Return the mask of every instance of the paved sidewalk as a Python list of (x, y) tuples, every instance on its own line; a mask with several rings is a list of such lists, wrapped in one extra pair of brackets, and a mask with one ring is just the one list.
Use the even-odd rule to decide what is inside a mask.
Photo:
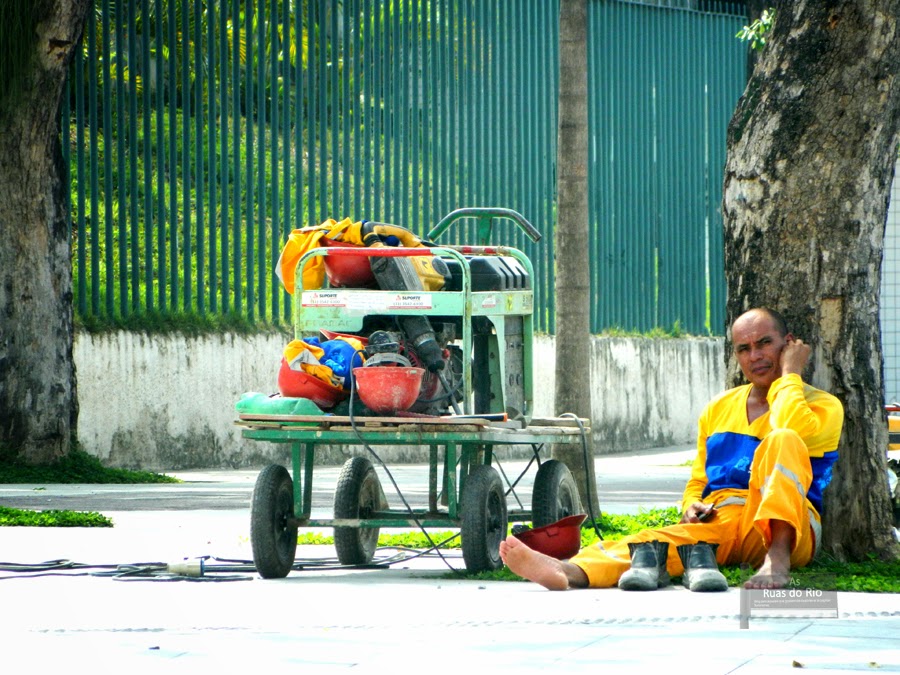
[[(629, 593), (613, 589), (550, 593), (533, 584), (458, 579), (448, 567), (464, 568), (457, 554), (449, 553), (446, 562), (434, 557), (416, 558), (382, 569), (324, 569), (334, 554), (332, 546), (299, 547), (297, 553), (309, 566), (280, 580), (262, 580), (254, 572), (212, 573), (198, 581), (145, 580), (95, 575), (110, 571), (98, 568), (66, 572), (67, 577), (1, 573), (0, 592), (5, 610), (0, 616), (4, 662), (38, 674), (57, 669), (78, 673), (171, 673), (207, 671), (280, 673), (298, 665), (306, 672), (518, 672), (556, 671), (596, 673), (603, 666), (665, 667), (667, 672), (741, 673), (804, 672), (900, 672), (900, 595), (837, 593), (837, 618), (813, 618), (796, 615), (773, 618), (741, 614), (741, 590), (698, 595), (676, 586), (649, 593)], [(208, 555), (217, 557), (210, 565), (250, 559), (249, 512), (243, 507), (214, 508), (219, 485), (248, 496), (256, 472), (206, 472), (203, 481), (183, 487), (208, 496), (200, 508), (132, 509), (127, 490), (107, 493), (105, 513), (117, 523), (113, 529), (0, 528), (0, 562), (36, 563), (63, 558), (92, 566), (174, 561)], [(616, 458), (623, 473), (666, 474), (679, 463), (645, 454)], [(14, 499), (18, 486), (0, 486), (0, 505)], [(55, 485), (39, 491), (52, 500), (62, 499)]]

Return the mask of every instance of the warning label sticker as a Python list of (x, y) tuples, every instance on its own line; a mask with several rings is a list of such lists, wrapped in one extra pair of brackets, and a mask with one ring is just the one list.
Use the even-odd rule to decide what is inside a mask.
[(334, 291), (306, 291), (302, 293), (302, 301), (301, 303), (303, 307), (346, 307), (346, 299), (343, 293)]
[(432, 299), (430, 294), (408, 293), (397, 293), (392, 295), (388, 309), (432, 309)]
[(433, 308), (431, 293), (390, 292), (381, 291), (377, 292), (369, 291), (356, 292), (348, 291), (309, 291), (302, 294), (302, 307), (309, 307), (345, 308), (349, 310), (357, 310), (371, 312), (398, 310), (429, 310)]

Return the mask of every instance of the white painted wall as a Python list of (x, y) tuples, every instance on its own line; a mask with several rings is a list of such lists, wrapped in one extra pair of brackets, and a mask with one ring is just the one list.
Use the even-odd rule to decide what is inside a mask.
[[(78, 334), (75, 345), (79, 406), (78, 436), (83, 448), (108, 465), (161, 471), (191, 468), (219, 468), (259, 466), (270, 461), (288, 461), (288, 446), (243, 440), (235, 423), (234, 405), (244, 391), (276, 392), (276, 374), (285, 339), (282, 335), (238, 336), (164, 337), (122, 332), (105, 335)], [(592, 387), (593, 397), (592, 423), (595, 453), (688, 444), (695, 442), (696, 420), (705, 402), (722, 389), (724, 378), (722, 339), (635, 339), (594, 337), (591, 363), (570, 378), (572, 387)], [(535, 416), (550, 417), (566, 411), (553, 411), (555, 349), (553, 337), (537, 336), (535, 343)], [(398, 449), (384, 457), (397, 461), (424, 461), (418, 450)], [(346, 453), (336, 449), (320, 454), (320, 463), (339, 462)]]

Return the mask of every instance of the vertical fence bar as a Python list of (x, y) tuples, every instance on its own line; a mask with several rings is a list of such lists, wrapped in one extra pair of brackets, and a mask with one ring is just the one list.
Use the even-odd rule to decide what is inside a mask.
[(98, 112), (97, 97), (98, 93), (97, 70), (95, 66), (97, 62), (96, 28), (96, 17), (94, 12), (89, 12), (88, 59), (89, 64), (88, 91), (90, 97), (89, 106), (90, 134), (90, 179), (92, 188), (90, 202), (90, 240), (91, 252), (90, 256), (91, 276), (91, 314), (97, 317), (100, 313), (100, 221), (99, 215), (98, 124)]
[[(305, 178), (308, 174), (308, 167), (304, 158), (304, 127), (308, 128), (308, 120), (305, 126), (304, 115), (306, 111), (304, 100), (309, 98), (309, 70), (304, 68), (304, 55), (308, 55), (309, 31), (309, 17), (302, 10), (301, 0), (294, 0), (295, 45), (296, 59), (294, 71), (296, 83), (294, 103), (295, 113), (294, 117), (295, 179), (296, 205), (294, 227), (299, 228), (306, 222), (304, 216), (306, 209), (304, 205), (305, 193), (304, 188)], [(286, 319), (290, 319), (290, 301), (286, 299), (284, 315)], [(304, 38), (308, 49), (304, 52)]]
[(316, 206), (315, 188), (316, 182), (316, 108), (318, 96), (318, 73), (316, 53), (317, 53), (318, 29), (317, 20), (319, 3), (315, 0), (308, 3), (309, 13), (307, 19), (307, 67), (306, 71), (307, 89), (306, 131), (307, 137), (307, 176), (306, 180), (307, 190), (307, 222), (311, 224), (317, 219), (318, 214)]
[(360, 187), (356, 184), (356, 174), (351, 168), (351, 147), (355, 156), (358, 150), (358, 140), (356, 132), (358, 121), (355, 114), (357, 101), (351, 99), (350, 81), (355, 72), (355, 32), (352, 28), (352, 11), (351, 0), (345, 0), (343, 4), (342, 37), (340, 44), (341, 105), (342, 139), (336, 147), (342, 149), (342, 157), (340, 173), (341, 207), (337, 212), (341, 218), (348, 217), (355, 221), (359, 218), (356, 211), (352, 206), (351, 193)]
[[(291, 89), (286, 65), (289, 61), (289, 47), (284, 31), (288, 25), (286, 11), (287, 0), (270, 0), (269, 5), (269, 37), (271, 121), (270, 128), (270, 159), (271, 221), (269, 225), (269, 254), (265, 259), (263, 280), (267, 280), (272, 303), (264, 318), (276, 323), (280, 317), (280, 296), (277, 280), (272, 271), (277, 260), (281, 238), (281, 220), (288, 217), (287, 203), (282, 204), (281, 197), (283, 186), (290, 186), (290, 164), (282, 161), (281, 152), (288, 138), (284, 124), (288, 93)], [(284, 191), (288, 192), (290, 188), (284, 187)]]
[(269, 17), (269, 3), (265, 0), (259, 0), (256, 6), (256, 34), (258, 42), (257, 48), (256, 119), (259, 141), (255, 157), (257, 182), (256, 191), (257, 197), (256, 246), (256, 308), (260, 321), (264, 321), (268, 318), (266, 308), (268, 286), (266, 276), (269, 267), (267, 254), (268, 250), (269, 193), (272, 184), (266, 179), (266, 148), (271, 148), (274, 157), (275, 144), (265, 138), (270, 130), (274, 130), (273, 119), (276, 91), (278, 83), (274, 76), (275, 70), (267, 60), (275, 48), (274, 40), (267, 43)]
[(141, 159), (143, 167), (143, 223), (144, 285), (143, 302), (145, 311), (152, 311), (154, 305), (153, 286), (153, 274), (154, 270), (152, 254), (153, 232), (153, 217), (152, 172), (150, 168), (152, 164), (152, 116), (151, 79), (149, 75), (151, 60), (150, 23), (150, 7), (149, 0), (141, 0), (140, 5), (141, 23), (143, 27), (140, 41), (141, 63), (148, 64), (143, 74), (143, 84), (141, 92), (142, 138)]
[[(253, 223), (253, 199), (248, 196), (248, 231), (255, 231), (255, 250), (248, 250), (248, 258), (255, 258), (256, 288), (255, 303), (259, 320), (266, 320), (266, 273), (267, 269), (266, 250), (267, 220), (267, 191), (265, 158), (266, 154), (266, 129), (268, 118), (268, 111), (266, 97), (266, 59), (268, 51), (265, 41), (266, 20), (264, 14), (266, 4), (265, 0), (258, 0), (256, 5), (255, 22), (256, 47), (255, 51), (256, 67), (255, 90), (256, 98), (254, 106), (257, 130), (257, 144), (252, 160), (256, 178), (255, 223)], [(247, 126), (252, 127), (252, 115)], [(248, 278), (253, 275), (248, 269)]]
[(256, 171), (256, 131), (254, 119), (259, 112), (254, 95), (258, 88), (258, 65), (260, 60), (256, 42), (258, 38), (254, 29), (258, 22), (255, 19), (255, 9), (262, 0), (244, 0), (244, 29), (246, 36), (246, 63), (244, 69), (244, 96), (243, 125), (246, 141), (245, 145), (244, 176), (243, 182), (245, 186), (244, 207), (244, 218), (241, 222), (241, 234), (247, 239), (242, 247), (245, 251), (244, 255), (235, 257), (236, 275), (240, 281), (239, 286), (245, 287), (247, 315), (251, 322), (256, 319), (257, 293), (255, 271), (258, 266), (256, 256), (258, 227), (256, 206), (257, 194), (256, 190), (258, 178)]
[[(499, 3), (500, 14), (498, 20), (500, 35), (500, 57), (498, 61), (499, 75), (497, 83), (498, 109), (497, 120), (499, 137), (503, 140), (498, 147), (501, 179), (500, 184), (501, 194), (506, 195), (506, 202), (515, 210), (519, 209), (519, 197), (515, 168), (518, 164), (518, 131), (521, 124), (519, 109), (520, 99), (516, 92), (517, 73), (514, 46), (516, 8), (513, 3)], [(523, 248), (516, 228), (511, 228), (514, 233), (511, 245)]]
[(114, 146), (112, 124), (112, 76), (110, 43), (112, 38), (110, 23), (111, 9), (109, 3), (104, 3), (101, 21), (101, 29), (103, 38), (102, 51), (102, 77), (103, 121), (102, 125), (103, 151), (103, 180), (104, 214), (103, 222), (104, 271), (105, 316), (112, 317), (115, 312), (115, 268), (114, 255), (116, 238), (115, 234), (113, 210), (113, 201), (115, 193), (115, 185), (113, 171)]
[(373, 127), (376, 122), (374, 99), (374, 53), (373, 36), (375, 29), (376, 19), (371, 0), (362, 0), (362, 15), (360, 19), (363, 58), (362, 73), (363, 80), (362, 85), (364, 125), (362, 165), (363, 186), (362, 213), (360, 217), (369, 218), (373, 208), (373, 195), (375, 191), (372, 168), (373, 161)]
[(418, 21), (421, 26), (417, 44), (421, 50), (422, 85), (421, 113), (417, 118), (419, 126), (418, 134), (422, 142), (419, 196), (421, 206), (423, 235), (437, 222), (432, 195), (434, 145), (434, 118), (435, 114), (434, 103), (433, 56), (434, 42), (432, 17), (435, 9), (435, 0), (432, 0), (423, 7), (418, 8)]
[[(441, 113), (438, 123), (437, 135), (439, 140), (438, 183), (439, 218), (450, 211), (452, 202), (449, 191), (449, 178), (451, 174), (450, 156), (451, 158), (450, 133), (454, 119), (454, 111), (455, 101), (449, 97), (448, 91), (451, 80), (449, 74), (452, 70), (451, 47), (453, 30), (452, 25), (452, 11), (449, 0), (440, 0), (441, 20), (439, 26), (438, 55), (438, 103)], [(448, 237), (445, 241), (452, 241), (453, 232)]]
[(118, 216), (115, 235), (118, 246), (118, 314), (124, 318), (129, 312), (128, 295), (129, 291), (128, 262), (128, 243), (132, 226), (127, 209), (127, 195), (131, 188), (127, 180), (125, 143), (128, 137), (125, 110), (126, 89), (125, 84), (125, 72), (127, 68), (124, 34), (125, 9), (118, 2), (113, 8), (114, 35), (116, 56), (115, 75), (116, 153), (117, 164), (115, 186), (115, 194)]
[(166, 262), (167, 251), (165, 247), (166, 235), (165, 231), (166, 211), (165, 195), (166, 191), (165, 172), (167, 148), (164, 130), (164, 92), (166, 85), (164, 66), (163, 15), (162, 0), (156, 0), (155, 21), (156, 26), (155, 43), (156, 84), (154, 95), (155, 134), (157, 177), (155, 226), (156, 240), (155, 244), (157, 261), (155, 283), (158, 310), (165, 313), (167, 306), (167, 299), (165, 294)]
[[(86, 185), (88, 181), (85, 164), (85, 131), (86, 122), (84, 93), (85, 91), (83, 45), (80, 45), (74, 58), (75, 92), (76, 156), (77, 178), (77, 249), (75, 269), (77, 273), (77, 311), (82, 317), (87, 315), (88, 311), (87, 300), (87, 266), (86, 254), (87, 244), (85, 214), (86, 206)], [(69, 138), (65, 136), (66, 143)]]
[[(203, 6), (201, 0), (194, 0), (192, 40), (194, 47), (195, 80), (194, 85), (194, 139), (192, 148), (194, 155), (195, 186), (197, 197), (197, 238), (194, 249), (197, 260), (197, 283), (191, 295), (199, 313), (204, 314), (206, 310), (206, 221), (206, 192), (212, 182), (205, 170), (207, 164), (205, 154), (206, 142), (203, 125), (204, 118), (203, 94), (206, 89), (211, 89), (213, 80), (208, 76), (214, 60), (211, 40), (204, 50), (203, 19)], [(206, 20), (212, 25), (214, 15), (210, 13)], [(208, 55), (207, 67), (203, 67), (204, 55)], [(210, 206), (216, 203), (210, 199)]]
[(424, 84), (420, 63), (419, 42), (419, 35), (420, 25), (419, 21), (420, 9), (419, 3), (409, 2), (408, 7), (409, 11), (411, 66), (409, 70), (412, 78), (411, 94), (410, 117), (408, 128), (408, 137), (411, 145), (407, 171), (410, 178), (409, 191), (409, 201), (411, 205), (411, 213), (407, 216), (410, 228), (419, 235), (424, 234), (421, 227), (421, 220), (422, 206), (419, 189), (422, 173), (422, 165), (419, 158), (423, 156), (424, 143), (420, 132), (420, 122), (422, 111), (420, 96), (420, 89)]
[(316, 203), (316, 216), (314, 222), (318, 223), (324, 220), (328, 215), (327, 211), (329, 206), (328, 193), (328, 167), (331, 158), (327, 144), (328, 140), (328, 108), (331, 102), (329, 96), (329, 85), (327, 68), (328, 26), (327, 20), (328, 4), (321, 0), (318, 5), (317, 29), (318, 60), (317, 64), (318, 80), (318, 108), (317, 112), (318, 140), (321, 148), (318, 164), (316, 168), (319, 188)]
[[(232, 140), (231, 144), (233, 161), (234, 176), (232, 192), (233, 210), (231, 223), (230, 278), (232, 307), (234, 312), (239, 313), (243, 312), (243, 282), (240, 268), (242, 253), (241, 231), (244, 221), (241, 196), (243, 184), (245, 180), (241, 170), (242, 136), (240, 83), (241, 79), (241, 45), (247, 38), (245, 29), (241, 25), (241, 8), (239, 0), (233, 0), (232, 11), (232, 25), (234, 33), (232, 41), (231, 64), (232, 79), (231, 84), (232, 106), (231, 110), (232, 120)], [(250, 56), (248, 52), (247, 57), (248, 67)]]
[(329, 10), (329, 51), (330, 71), (328, 80), (329, 102), (325, 128), (329, 127), (330, 148), (327, 153), (327, 157), (330, 164), (331, 194), (328, 202), (328, 212), (322, 215), (340, 220), (342, 216), (341, 194), (339, 180), (341, 171), (339, 145), (339, 132), (344, 111), (340, 94), (338, 72), (341, 55), (340, 50), (341, 42), (338, 30), (338, 20), (339, 4), (333, 3)]
[[(209, 306), (212, 313), (223, 311), (225, 306), (224, 295), (224, 264), (228, 223), (228, 189), (229, 179), (226, 137), (228, 110), (228, 90), (227, 46), (228, 42), (227, 21), (228, 9), (226, 3), (209, 9), (208, 25), (210, 82), (208, 97), (209, 143), (210, 201), (209, 222)], [(217, 83), (217, 88), (213, 88), (213, 82)], [(215, 34), (219, 38), (214, 42)]]
[(386, 199), (385, 216), (389, 221), (397, 223), (401, 220), (400, 211), (402, 204), (400, 200), (402, 174), (401, 169), (401, 148), (403, 135), (402, 98), (402, 88), (405, 81), (403, 70), (403, 50), (401, 20), (402, 15), (401, 0), (396, 0), (391, 4), (390, 43), (391, 47), (390, 58), (390, 95), (389, 99), (390, 121), (387, 136), (390, 140), (390, 151), (386, 148), (385, 157), (391, 156), (390, 185), (390, 194)]
[(191, 97), (191, 59), (190, 2), (183, 2), (181, 13), (181, 48), (179, 52), (181, 60), (180, 64), (181, 76), (181, 123), (182, 141), (181, 169), (182, 183), (180, 187), (182, 199), (182, 249), (181, 253), (182, 271), (182, 296), (181, 303), (183, 311), (188, 312), (192, 309), (193, 284), (192, 279), (193, 250), (192, 203), (191, 194), (193, 185), (192, 176), (191, 119), (193, 101)]
[(178, 111), (177, 55), (179, 54), (177, 36), (177, 14), (173, 11), (167, 13), (167, 50), (168, 54), (167, 65), (167, 116), (168, 128), (167, 137), (169, 148), (167, 156), (168, 195), (169, 201), (166, 216), (169, 250), (168, 276), (169, 280), (169, 305), (172, 311), (177, 311), (179, 303), (179, 290), (178, 267), (179, 262), (178, 193), (179, 160), (177, 151)]
[(367, 213), (367, 217), (378, 220), (383, 219), (382, 200), (383, 183), (382, 178), (382, 155), (384, 127), (384, 59), (386, 39), (382, 28), (387, 19), (387, 9), (383, 3), (376, 3), (373, 15), (373, 29), (374, 41), (372, 54), (373, 68), (373, 80), (371, 88), (373, 103), (371, 107), (374, 118), (373, 124), (374, 134), (372, 141), (372, 148), (373, 158), (371, 163), (374, 168), (374, 197), (372, 211)]
[[(295, 170), (294, 183), (294, 211), (293, 228), (300, 228), (304, 223), (305, 176), (309, 174), (305, 169), (304, 146), (304, 117), (306, 109), (303, 103), (309, 94), (309, 70), (304, 68), (304, 59), (308, 57), (309, 31), (308, 13), (303, 13), (303, 8), (309, 6), (299, 0), (294, 0), (292, 7), (293, 11), (294, 68), (293, 121), (294, 127), (292, 137), (292, 144), (294, 156), (293, 166)], [(291, 316), (291, 301), (286, 297), (282, 314), (283, 319), (289, 321)], [(283, 244), (292, 228), (286, 220)]]
[(423, 38), (423, 45), (426, 50), (428, 75), (426, 82), (429, 89), (429, 100), (428, 104), (429, 116), (427, 131), (429, 151), (428, 170), (428, 181), (423, 183), (424, 198), (427, 206), (427, 228), (438, 222), (443, 215), (443, 206), (440, 193), (441, 175), (442, 141), (441, 131), (445, 113), (441, 99), (442, 77), (442, 23), (446, 18), (439, 0), (432, 0), (428, 6), (428, 32)]

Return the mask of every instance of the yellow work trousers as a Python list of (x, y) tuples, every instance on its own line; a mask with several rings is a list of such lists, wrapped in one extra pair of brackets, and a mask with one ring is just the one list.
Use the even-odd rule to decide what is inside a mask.
[(704, 541), (718, 544), (717, 559), (719, 564), (747, 563), (754, 567), (761, 565), (771, 540), (770, 521), (775, 520), (785, 521), (793, 527), (795, 534), (791, 558), (792, 567), (803, 567), (813, 558), (821, 526), (819, 516), (806, 497), (813, 476), (807, 448), (799, 435), (791, 430), (774, 430), (763, 439), (755, 452), (747, 490), (719, 490), (708, 495), (703, 502), (714, 504), (717, 509), (714, 517), (706, 522), (680, 524), (641, 532), (614, 542), (602, 541), (583, 549), (570, 560), (586, 573), (591, 587), (610, 587), (616, 585), (620, 576), (630, 568), (628, 542), (669, 541), (667, 569), (671, 576), (680, 576), (684, 571), (676, 546)]

